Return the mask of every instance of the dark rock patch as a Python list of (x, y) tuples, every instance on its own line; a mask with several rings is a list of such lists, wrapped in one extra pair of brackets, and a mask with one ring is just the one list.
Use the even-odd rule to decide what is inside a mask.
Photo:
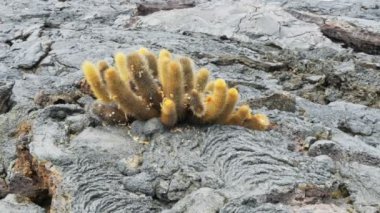
[(180, 9), (194, 7), (196, 3), (195, 1), (181, 0), (169, 0), (171, 1), (166, 1), (150, 2), (152, 3), (146, 2), (142, 3), (138, 3), (137, 6), (138, 15), (143, 16), (145, 16), (158, 11), (163, 10), (167, 10)]
[(342, 23), (336, 22), (332, 23), (325, 24), (321, 26), (321, 32), (328, 37), (335, 41), (342, 42), (347, 46), (352, 48), (357, 51), (365, 52), (371, 54), (375, 54), (380, 55), (380, 34), (362, 29), (348, 24), (349, 23)]
[(0, 114), (3, 113), (7, 112), (10, 108), (12, 104), (11, 98), (12, 94), (12, 90), (14, 85), (14, 82), (10, 81), (0, 81)]

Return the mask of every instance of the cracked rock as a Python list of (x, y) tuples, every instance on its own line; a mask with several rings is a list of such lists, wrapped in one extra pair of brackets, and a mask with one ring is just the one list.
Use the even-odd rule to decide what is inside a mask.
[(27, 41), (16, 44), (11, 48), (19, 51), (15, 58), (15, 64), (16, 64), (18, 68), (30, 69), (36, 66), (48, 53), (50, 49), (50, 47), (52, 43), (51, 41), (47, 41), (31, 40), (32, 41)]

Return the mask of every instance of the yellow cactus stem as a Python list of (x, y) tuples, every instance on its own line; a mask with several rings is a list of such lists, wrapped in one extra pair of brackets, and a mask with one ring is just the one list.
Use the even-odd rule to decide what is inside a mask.
[(159, 59), (163, 58), (167, 58), (171, 59), (172, 57), (171, 53), (167, 50), (166, 49), (162, 49), (161, 51), (160, 49), (159, 55)]
[(249, 117), (251, 109), (250, 108), (248, 105), (242, 105), (227, 119), (226, 124), (231, 125), (242, 125), (245, 120)]
[(124, 53), (120, 52), (116, 53), (114, 58), (115, 62), (115, 65), (117, 70), (120, 74), (121, 78), (126, 82), (127, 82), (132, 79), (131, 78), (128, 70), (127, 65), (126, 55)]
[(156, 56), (146, 48), (140, 48), (139, 53), (145, 56), (145, 57), (147, 61), (152, 75), (156, 78), (157, 78), (158, 74), (158, 68)]
[(210, 82), (208, 82), (205, 88), (205, 92), (212, 92), (214, 89), (214, 83), (216, 82), (212, 81)]
[(217, 79), (214, 84), (214, 90), (212, 96), (207, 99), (206, 104), (206, 110), (205, 114), (203, 118), (205, 122), (216, 120), (223, 110), (226, 103), (227, 96), (227, 92), (228, 88), (226, 82), (222, 79)]
[(172, 127), (173, 126), (177, 123), (177, 118), (178, 120), (176, 109), (175, 102), (169, 98), (164, 98), (161, 110), (161, 115), (160, 119), (163, 124), (168, 127)]
[(233, 111), (237, 102), (239, 98), (239, 94), (236, 88), (230, 88), (227, 93), (227, 98), (225, 106), (224, 106), (223, 110), (218, 117), (217, 122), (218, 123), (224, 123), (229, 117)]
[(205, 113), (205, 107), (203, 103), (202, 98), (200, 94), (197, 90), (193, 89), (190, 93), (190, 98), (189, 107), (190, 109), (196, 117), (201, 118)]
[(177, 61), (171, 61), (168, 65), (168, 73), (166, 81), (167, 92), (166, 97), (167, 97), (171, 98), (174, 102), (176, 106), (176, 110), (178, 118), (179, 119), (183, 118), (185, 105), (184, 102), (184, 78), (182, 68), (179, 62)]
[(105, 72), (109, 67), (108, 63), (104, 60), (102, 60), (98, 62), (97, 65), (99, 72), (103, 81), (104, 81), (104, 74)]
[(196, 74), (195, 89), (199, 92), (203, 92), (205, 88), (208, 81), (208, 80), (210, 73), (206, 68), (201, 68)]
[(138, 91), (147, 103), (153, 107), (158, 110), (160, 109), (160, 104), (162, 100), (162, 97), (160, 89), (153, 77), (149, 71), (149, 67), (145, 59), (141, 54), (137, 53), (133, 53), (127, 56), (127, 60), (128, 70), (130, 71), (135, 83), (138, 88)]
[(82, 69), (84, 73), (86, 80), (90, 86), (90, 87), (96, 98), (105, 103), (107, 103), (111, 102), (111, 100), (102, 79), (101, 75), (99, 71), (96, 67), (95, 65), (88, 61), (85, 61), (82, 65)]
[(158, 63), (158, 76), (160, 84), (161, 84), (162, 90), (165, 96), (167, 93), (166, 82), (165, 82), (167, 78), (167, 74), (168, 70), (167, 67), (171, 59), (171, 54), (168, 50), (164, 49), (163, 49), (159, 52)]
[(159, 116), (159, 112), (155, 109), (151, 107), (140, 97), (135, 95), (131, 89), (128, 83), (123, 81), (118, 73), (115, 69), (111, 67), (106, 71), (105, 76), (106, 84), (109, 92), (111, 96), (112, 100), (119, 104), (120, 107), (126, 114), (131, 115), (140, 120), (147, 120), (151, 118)]
[(257, 130), (264, 131), (268, 129), (270, 125), (270, 122), (267, 116), (263, 114), (252, 114), (244, 121), (243, 126), (244, 126), (251, 129)]
[(163, 94), (167, 95), (167, 86), (166, 82), (168, 73), (168, 64), (170, 63), (170, 59), (166, 57), (160, 57), (158, 61), (158, 68), (159, 82), (160, 82), (163, 93)]
[(182, 66), (183, 71), (184, 75), (184, 85), (185, 93), (189, 94), (192, 90), (194, 87), (194, 78), (193, 67), (193, 63), (191, 59), (187, 57), (184, 57), (179, 59), (180, 63)]

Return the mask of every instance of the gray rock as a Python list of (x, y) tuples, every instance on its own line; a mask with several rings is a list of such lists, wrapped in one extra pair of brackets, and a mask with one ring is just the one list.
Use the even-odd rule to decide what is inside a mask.
[(250, 105), (255, 108), (266, 106), (269, 109), (277, 109), (282, 111), (295, 112), (296, 110), (296, 105), (295, 98), (290, 95), (291, 94), (281, 93), (276, 93), (266, 97), (258, 99), (250, 100)]
[(150, 136), (156, 133), (160, 133), (164, 131), (164, 127), (163, 125), (158, 118), (154, 118), (149, 120), (144, 124), (144, 129), (143, 134), (149, 136)]
[[(318, 44), (327, 45), (328, 43), (319, 31), (317, 26), (312, 25), (301, 22), (282, 9), (279, 4), (266, 4), (262, 5), (262, 2), (251, 3), (251, 2), (238, 1), (227, 4), (216, 4), (213, 2), (207, 2), (188, 9), (183, 9), (179, 12), (175, 11), (166, 12), (160, 11), (151, 15), (142, 17), (135, 25), (139, 27), (161, 29), (166, 29), (172, 31), (188, 31), (205, 33), (220, 36), (224, 36), (244, 41), (256, 40), (265, 41), (272, 41), (277, 45), (286, 48), (297, 48), (306, 49)], [(223, 18), (226, 13), (230, 14), (228, 21)], [(330, 43), (329, 46), (335, 46)]]
[(362, 122), (364, 121), (359, 121), (355, 119), (352, 119), (343, 121), (339, 124), (339, 128), (343, 131), (356, 135), (360, 135), (369, 136), (372, 134), (372, 125)]
[(325, 154), (335, 155), (335, 157), (337, 157), (339, 156), (336, 156), (337, 152), (336, 149), (337, 145), (334, 141), (324, 140), (318, 140), (320, 141), (316, 141), (309, 149), (309, 154), (310, 156), (327, 155)]
[(76, 115), (70, 116), (65, 119), (65, 122), (68, 127), (68, 132), (69, 130), (70, 134), (78, 134), (87, 127), (90, 126), (94, 125), (94, 120), (92, 119), (87, 115), (81, 114)]
[(20, 43), (19, 43), (11, 48), (15, 51), (16, 51), (21, 48), (21, 52), (19, 52), (15, 59), (15, 64), (17, 64), (17, 67), (21, 68), (28, 69), (32, 68), (37, 65), (37, 63), (41, 61), (43, 57), (45, 57), (50, 49), (51, 43), (50, 41), (46, 41), (32, 40), (33, 41), (28, 41)]
[(1, 62), (0, 63), (0, 81), (8, 81), (13, 80), (19, 78), (20, 73), (13, 71), (15, 70), (12, 70), (5, 64)]
[(1, 212), (20, 213), (28, 212), (33, 213), (44, 213), (47, 211), (41, 207), (37, 205), (30, 201), (27, 197), (23, 197), (18, 195), (13, 194), (9, 194), (2, 200), (0, 200), (0, 210)]
[(140, 173), (133, 176), (125, 177), (123, 180), (123, 185), (125, 189), (134, 193), (142, 193), (149, 196), (153, 196), (155, 193), (155, 186), (156, 184), (155, 177), (147, 173), (143, 172), (144, 173)]
[(307, 205), (299, 207), (295, 207), (295, 211), (298, 212), (302, 213), (321, 212), (337, 212), (342, 213), (347, 212), (347, 208), (349, 207), (340, 206), (333, 204), (313, 204), (311, 205)]
[(134, 155), (136, 156), (132, 156), (127, 159), (122, 159), (117, 162), (117, 167), (120, 172), (124, 175), (129, 176), (135, 175), (140, 172), (140, 170), (139, 166), (141, 166), (142, 161), (142, 157), (140, 156)]
[(128, 141), (132, 138), (121, 128), (117, 129), (103, 128), (87, 128), (79, 134), (72, 140), (70, 144), (72, 149), (86, 149), (84, 150), (90, 149), (97, 150), (101, 152), (108, 153), (115, 155), (119, 154), (122, 156), (127, 153), (133, 153), (137, 148), (137, 144), (131, 144), (130, 145)]
[(309, 147), (314, 144), (317, 140), (317, 138), (315, 137), (310, 136), (306, 138), (305, 141), (305, 146), (308, 147)]
[(309, 149), (309, 156), (327, 155), (331, 157), (332, 159), (340, 161), (354, 161), (369, 165), (377, 165), (380, 161), (379, 154), (380, 154), (379, 150), (373, 147), (366, 144), (358, 139), (354, 138), (342, 133), (334, 134), (331, 141), (327, 140), (321, 140), (314, 143)]
[(66, 125), (64, 120), (67, 115), (72, 115), (79, 114), (85, 111), (76, 105), (52, 105), (38, 112), (35, 112), (37, 118), (32, 126), (33, 130), (33, 138), (29, 145), (31, 152), (37, 154), (38, 158), (52, 161), (57, 160), (59, 161), (63, 159), (68, 156), (68, 151), (62, 149), (59, 147), (67, 145), (69, 138), (69, 130)]
[(379, 210), (380, 206), (379, 202), (380, 196), (378, 192), (380, 185), (378, 181), (377, 181), (380, 176), (380, 171), (379, 167), (368, 166), (357, 163), (353, 163), (346, 165), (340, 165), (340, 171), (342, 176), (346, 183), (351, 197), (353, 201), (355, 208), (362, 212), (375, 212)]
[(144, 131), (144, 127), (145, 123), (144, 121), (136, 120), (132, 122), (131, 127), (131, 132), (134, 134), (139, 135), (143, 135)]
[[(316, 123), (321, 122), (328, 127), (336, 130), (337, 134), (342, 142), (343, 147), (348, 142), (343, 142), (342, 137), (344, 134), (340, 134), (342, 130), (350, 135), (356, 135), (350, 130), (356, 128), (356, 130), (359, 134), (354, 138), (344, 136), (346, 138), (351, 138), (346, 140), (352, 141), (356, 141), (360, 140), (369, 145), (377, 147), (380, 142), (377, 138), (379, 133), (378, 129), (379, 129), (377, 121), (380, 119), (380, 110), (372, 108), (367, 107), (363, 105), (354, 104), (346, 102), (340, 101), (330, 103), (328, 106), (318, 106), (311, 103), (307, 103), (302, 100), (304, 99), (297, 99), (297, 105), (300, 109), (304, 110), (308, 117), (308, 119)], [(351, 125), (356, 123), (362, 126), (363, 130), (361, 129), (357, 129), (355, 125), (350, 128), (342, 128), (342, 124), (344, 124), (343, 127), (348, 126), (347, 123)], [(359, 133), (365, 131), (363, 135)], [(357, 144), (356, 142), (351, 145)], [(362, 145), (366, 147), (366, 145)]]
[(324, 75), (311, 75), (313, 76), (306, 77), (306, 80), (311, 83), (317, 83), (323, 80), (325, 77)]
[(5, 168), (3, 164), (0, 164), (0, 176), (4, 176), (5, 174)]
[(164, 127), (163, 125), (158, 118), (154, 118), (145, 122), (137, 120), (132, 123), (131, 126), (131, 130), (134, 134), (148, 138), (152, 136), (153, 134), (160, 133), (164, 131)]
[(184, 212), (188, 213), (193, 212), (202, 212), (209, 213), (218, 212), (225, 203), (226, 202), (226, 198), (224, 196), (213, 189), (207, 188), (201, 188), (196, 191), (193, 192), (185, 197), (180, 201), (175, 204), (170, 210), (166, 210), (162, 212), (169, 213)]
[(335, 165), (335, 161), (334, 163), (333, 159), (326, 155), (319, 155), (315, 157), (315, 160), (319, 161), (325, 164), (325, 165), (328, 169), (330, 172), (334, 173), (338, 170), (337, 169)]

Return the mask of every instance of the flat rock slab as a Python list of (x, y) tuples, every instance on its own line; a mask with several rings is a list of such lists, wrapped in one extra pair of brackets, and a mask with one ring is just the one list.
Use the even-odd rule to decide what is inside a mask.
[[(302, 48), (306, 49), (318, 45), (326, 45), (335, 46), (327, 41), (325, 37), (320, 33), (318, 26), (305, 23), (296, 19), (282, 8), (278, 3), (268, 3), (264, 1), (226, 1), (227, 4), (210, 2), (198, 5), (192, 8), (184, 9), (178, 11), (174, 10), (169, 12), (161, 11), (142, 18), (134, 25), (140, 27), (146, 27), (158, 29), (165, 29), (169, 31), (184, 31), (199, 32), (236, 39), (243, 41), (255, 40), (269, 42), (273, 42), (282, 47), (287, 48)], [(227, 19), (225, 19), (225, 14), (229, 14)]]

